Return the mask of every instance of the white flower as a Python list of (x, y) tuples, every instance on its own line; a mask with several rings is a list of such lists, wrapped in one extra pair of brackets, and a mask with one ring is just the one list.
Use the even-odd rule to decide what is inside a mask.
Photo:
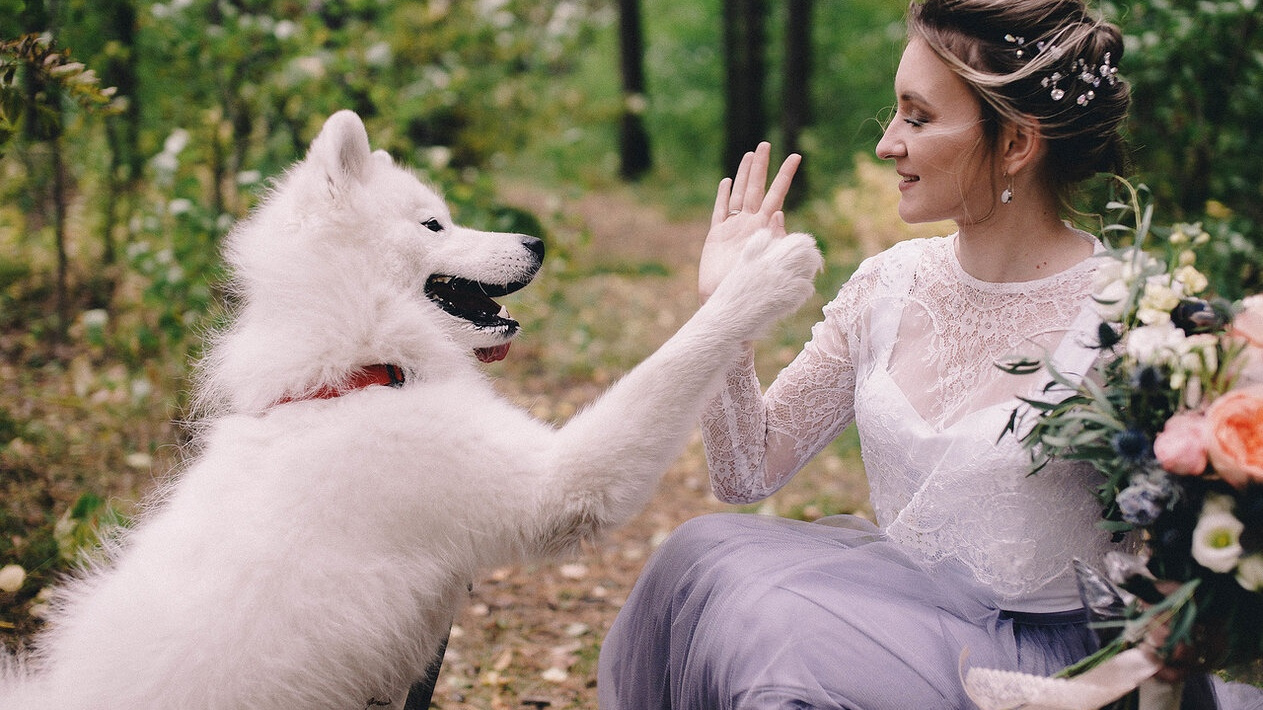
[(92, 309), (84, 312), (81, 316), (82, 323), (87, 328), (93, 330), (101, 330), (108, 324), (109, 318), (109, 313), (104, 309)]
[(1159, 365), (1171, 362), (1182, 350), (1182, 342), (1186, 336), (1168, 320), (1164, 323), (1142, 326), (1132, 329), (1127, 335), (1125, 348), (1128, 355), (1142, 365)]
[(1143, 323), (1150, 325), (1170, 321), (1170, 313), (1180, 302), (1181, 295), (1175, 285), (1164, 276), (1151, 276), (1146, 281), (1139, 303), (1137, 316)]
[(1095, 307), (1098, 314), (1103, 320), (1111, 322), (1120, 322), (1124, 317), (1128, 304), (1129, 289), (1126, 283), (1120, 280), (1116, 280), (1105, 284), (1094, 293)]
[(1173, 339), (1170, 343), (1174, 351), (1173, 364), (1182, 372), (1193, 378), (1201, 378), (1214, 374), (1218, 368), (1218, 357), (1217, 350), (1218, 338), (1214, 335), (1206, 333), (1201, 333), (1185, 337), (1177, 341)]
[(162, 152), (154, 156), (152, 161), (156, 170), (165, 173), (174, 173), (178, 166), (178, 159), (174, 153), (166, 152)]
[(371, 66), (380, 67), (384, 67), (388, 66), (392, 60), (392, 52), (389, 43), (385, 42), (379, 42), (372, 45), (366, 49), (364, 54), (365, 62)]
[(176, 128), (172, 132), (164, 141), (163, 148), (163, 152), (172, 155), (176, 155), (182, 151), (190, 142), (191, 136), (189, 132), (182, 128)]
[(1185, 265), (1176, 269), (1172, 276), (1175, 282), (1182, 285), (1183, 295), (1199, 294), (1209, 286), (1208, 278), (1192, 265)]
[(1236, 578), (1243, 588), (1255, 592), (1263, 591), (1263, 553), (1255, 553), (1239, 559)]
[(324, 78), (327, 72), (326, 64), (323, 58), (319, 56), (310, 55), (295, 58), (291, 61), (289, 66), (296, 72), (309, 78), (318, 79)]
[(1230, 512), (1231, 500), (1218, 500), (1223, 496), (1208, 496), (1197, 524), (1193, 531), (1192, 556), (1201, 565), (1215, 572), (1226, 573), (1232, 571), (1241, 557), (1240, 537), (1245, 525)]
[(1093, 292), (1098, 295), (1104, 290), (1123, 280), (1123, 271), (1125, 263), (1116, 258), (1103, 259), (1093, 275)]
[(1175, 368), (1171, 380), (1171, 388), (1176, 389), (1186, 389), (1184, 400), (1186, 405), (1192, 408), (1200, 405), (1204, 381), (1209, 381), (1218, 370), (1218, 339), (1215, 335), (1202, 333), (1192, 335), (1170, 343), (1174, 350), (1171, 363)]
[(1201, 405), (1203, 396), (1203, 388), (1201, 379), (1194, 378), (1189, 380), (1184, 388), (1184, 404), (1190, 409), (1195, 409)]
[(17, 592), (22, 586), (26, 577), (26, 571), (22, 566), (15, 564), (9, 564), (0, 569), (0, 591), (5, 592)]
[(284, 19), (276, 23), (272, 33), (279, 40), (283, 41), (289, 39), (295, 35), (299, 29), (297, 24), (288, 19)]
[[(1097, 310), (1101, 317), (1109, 321), (1122, 321), (1134, 304), (1130, 303), (1130, 295), (1137, 279), (1151, 279), (1164, 273), (1161, 262), (1143, 250), (1129, 247), (1103, 260), (1094, 275), (1093, 284), (1093, 295), (1097, 302)], [(1154, 317), (1154, 313), (1148, 313), (1149, 317)]]

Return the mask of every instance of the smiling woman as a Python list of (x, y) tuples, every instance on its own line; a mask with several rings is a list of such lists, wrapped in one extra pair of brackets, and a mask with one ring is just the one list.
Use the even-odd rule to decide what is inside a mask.
[(991, 175), (991, 180), (976, 179), (994, 172), (980, 117), (982, 103), (967, 84), (953, 73), (923, 40), (913, 40), (908, 46), (900, 63), (895, 82), (897, 97), (896, 113), (876, 148), (878, 157), (895, 161), (896, 170), (901, 177), (899, 215), (905, 222), (912, 223), (950, 219), (960, 222), (975, 222), (990, 216), (995, 208), (995, 186), (1001, 176)]
[[(1099, 170), (1122, 170), (1122, 141), (1117, 129), (1130, 99), (1116, 68), (1124, 53), (1120, 33), (1077, 0), (913, 0), (908, 9), (908, 40), (895, 81), (896, 112), (876, 149), (901, 175), (899, 214), (906, 222), (955, 221), (952, 236), (905, 241), (865, 261), (827, 306), (806, 347), (763, 393), (751, 353), (727, 374), (726, 388), (703, 415), (703, 433), (714, 494), (730, 503), (753, 503), (774, 494), (851, 422), (857, 426), (877, 524), (848, 515), (809, 523), (752, 515), (706, 515), (680, 526), (651, 559), (602, 646), (599, 689), (603, 708), (973, 708), (959, 677), (959, 658), (968, 650), (971, 665), (1049, 675), (1095, 651), (1097, 642), (1079, 596), (1072, 560), (1098, 563), (1107, 552), (1130, 548), (1095, 525), (1100, 512), (1091, 493), (1094, 471), (1082, 462), (1054, 460), (1037, 476), (1028, 476), (1030, 458), (1015, 437), (1000, 438), (1015, 406), (1044, 392), (1050, 372), (1009, 375), (994, 364), (1014, 354), (1047, 355), (1059, 373), (1085, 373), (1099, 354), (1092, 345), (1099, 322), (1091, 295), (1100, 241), (1062, 222), (1063, 201), (1073, 185)], [(721, 181), (699, 272), (703, 298), (754, 233), (785, 230), (780, 207), (798, 159), (788, 158), (765, 194), (769, 149), (764, 143), (743, 161), (734, 179)], [(1201, 676), (1188, 684), (1187, 707), (1215, 707), (1210, 681)]]

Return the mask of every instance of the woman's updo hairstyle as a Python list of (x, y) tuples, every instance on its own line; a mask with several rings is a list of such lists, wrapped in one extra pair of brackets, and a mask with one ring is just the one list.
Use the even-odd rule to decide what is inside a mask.
[(1048, 144), (1048, 166), (1055, 190), (1064, 198), (1071, 187), (1099, 172), (1123, 174), (1127, 166), (1127, 150), (1120, 132), (1130, 101), (1129, 87), (1117, 73), (1124, 49), (1120, 29), (1092, 14), (1081, 0), (911, 0), (907, 23), (909, 39), (920, 38), (959, 76), (976, 91), (983, 106), (984, 131), (994, 142), (1003, 123), (1034, 125)]

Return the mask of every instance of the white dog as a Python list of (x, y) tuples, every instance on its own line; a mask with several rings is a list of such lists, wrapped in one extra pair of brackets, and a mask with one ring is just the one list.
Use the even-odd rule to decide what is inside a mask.
[(519, 326), (490, 299), (526, 285), (541, 265), (543, 246), (534, 237), (474, 231), (455, 225), (441, 198), (381, 151), (371, 152), (364, 126), (353, 112), (331, 116), (308, 153), (226, 241), (237, 299), (233, 323), (214, 340), (201, 370), (199, 397), (207, 414), (194, 457), (103, 563), (66, 587), (45, 631), (25, 660), (0, 662), (0, 708), (7, 710), (309, 709), (352, 710), (401, 700), (435, 655), (478, 570), (566, 550), (579, 540), (626, 521), (646, 503), (742, 345), (808, 298), (821, 257), (808, 235), (756, 235), (729, 276), (677, 335), (560, 429), (536, 420), (498, 396), (474, 360), (499, 358)]

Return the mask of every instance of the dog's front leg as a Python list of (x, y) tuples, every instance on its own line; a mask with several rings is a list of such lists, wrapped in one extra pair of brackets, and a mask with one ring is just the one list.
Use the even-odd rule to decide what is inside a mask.
[(812, 280), (822, 261), (811, 237), (796, 233), (776, 240), (766, 233), (753, 237), (740, 262), (693, 317), (655, 353), (641, 363), (559, 431), (553, 443), (555, 474), (565, 482), (556, 489), (568, 492), (565, 506), (577, 527), (594, 529), (623, 523), (647, 503), (663, 473), (683, 449), (703, 407), (716, 392), (724, 375), (741, 355), (743, 344), (760, 336), (773, 323), (802, 304), (812, 292)]

